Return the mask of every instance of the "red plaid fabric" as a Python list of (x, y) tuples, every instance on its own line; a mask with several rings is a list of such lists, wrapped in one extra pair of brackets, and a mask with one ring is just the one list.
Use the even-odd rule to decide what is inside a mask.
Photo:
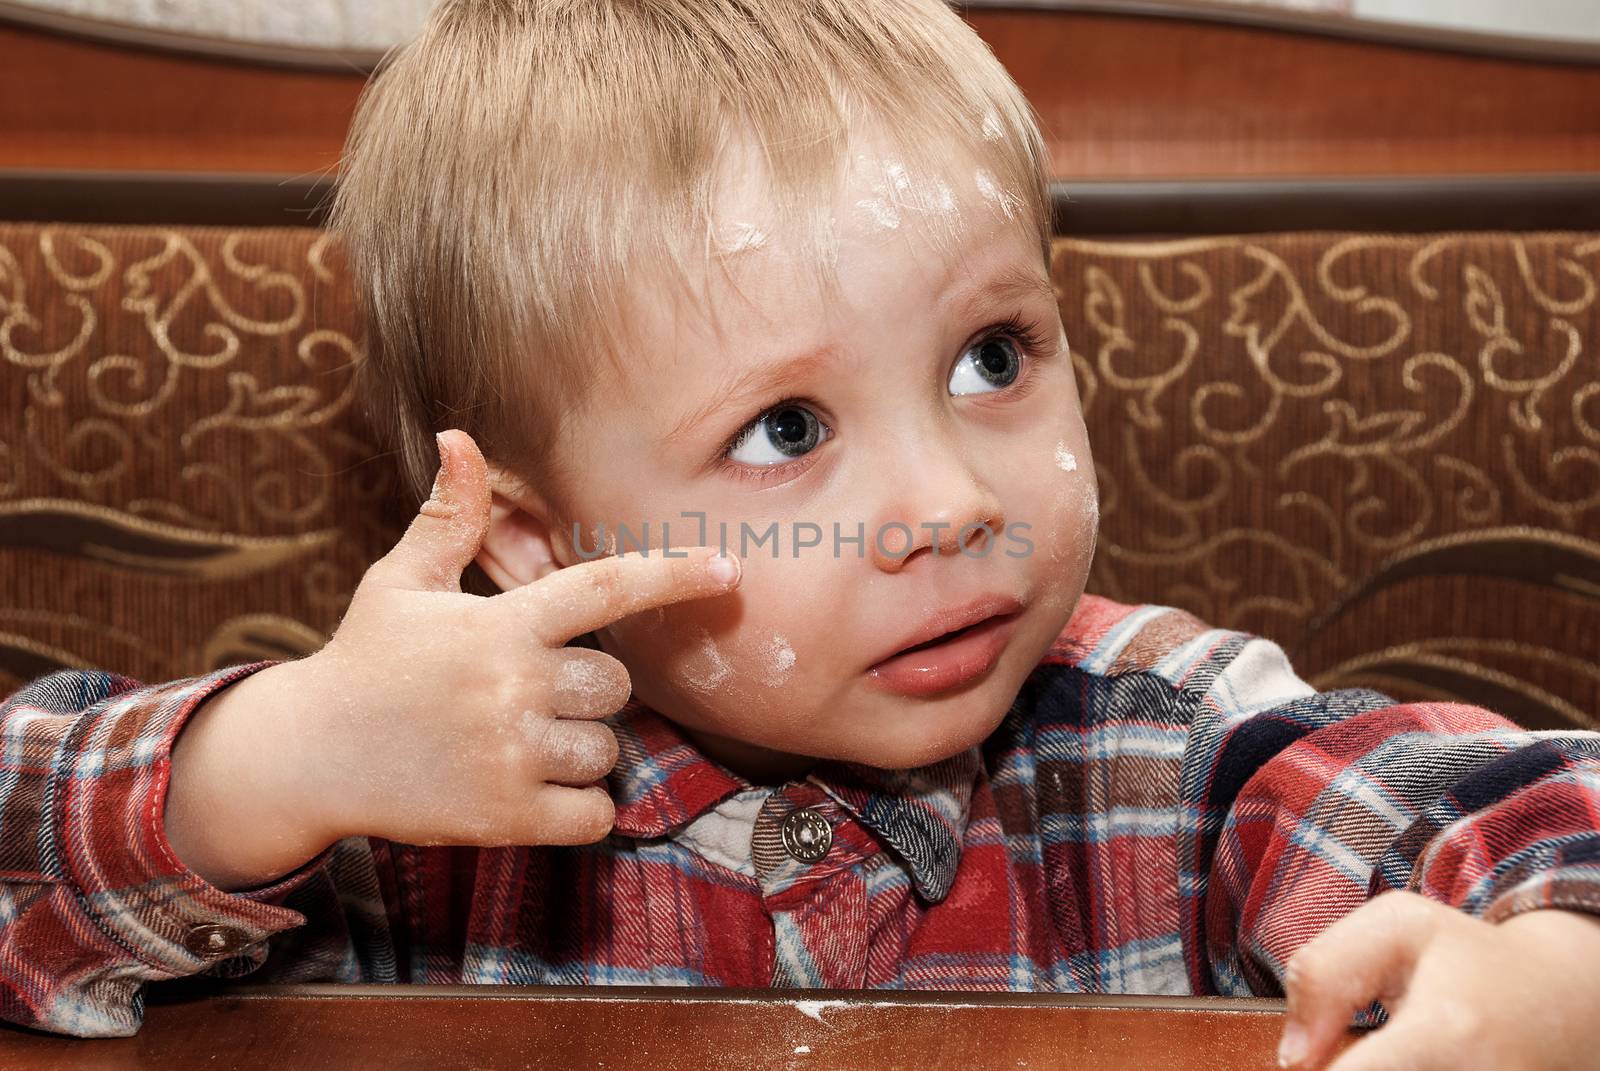
[[(1495, 922), (1534, 907), (1600, 910), (1600, 733), (1529, 732), (1477, 707), (1397, 703), (1373, 691), (1314, 692), (1295, 676), (1277, 645), (1239, 632), (1211, 629), (1181, 611), (1088, 598), (1023, 686), (1002, 726), (979, 747), (927, 767), (896, 772), (832, 760), (767, 794), (705, 757), (665, 718), (633, 702), (610, 719), (623, 748), (610, 782), (618, 819), (609, 838), (584, 847), (443, 848), (350, 837), (268, 888), (231, 894), (212, 887), (173, 856), (161, 825), (172, 741), (199, 702), (267, 662), (155, 687), (94, 671), (66, 671), (36, 680), (0, 707), (0, 1019), (80, 1036), (128, 1035), (140, 1027), (145, 985), (193, 975), (273, 981), (761, 986), (1277, 995), (1288, 956), (1327, 925), (1384, 889), (1409, 888)], [(718, 847), (707, 816), (728, 816), (720, 829), (749, 829), (749, 857)], [(801, 810), (820, 854), (784, 847), (789, 815)]]

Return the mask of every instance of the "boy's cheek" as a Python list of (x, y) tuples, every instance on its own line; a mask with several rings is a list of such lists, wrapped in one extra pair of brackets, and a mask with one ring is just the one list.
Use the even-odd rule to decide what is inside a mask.
[(827, 600), (790, 600), (761, 584), (761, 567), (775, 564), (752, 555), (744, 559), (745, 573), (740, 589), (728, 596), (697, 602), (685, 602), (631, 616), (605, 630), (616, 655), (625, 663), (642, 698), (667, 693), (690, 705), (733, 702), (759, 707), (765, 697), (781, 691), (787, 694), (816, 660), (807, 651), (808, 638), (826, 630), (814, 617)]

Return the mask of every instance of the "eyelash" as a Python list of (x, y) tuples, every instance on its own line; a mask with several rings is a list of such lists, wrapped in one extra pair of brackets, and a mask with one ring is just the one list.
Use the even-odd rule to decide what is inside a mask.
[[(1035, 386), (1034, 366), (1046, 353), (1048, 340), (1041, 325), (1034, 319), (1024, 319), (1021, 313), (1014, 313), (1004, 321), (993, 324), (977, 336), (962, 351), (963, 355), (973, 345), (992, 337), (1008, 336), (1020, 346), (1022, 361), (1017, 380), (1000, 392), (1015, 400), (1027, 396)], [(806, 463), (808, 455), (782, 464), (758, 467), (730, 461), (729, 456), (752, 426), (770, 414), (789, 405), (803, 403), (805, 399), (787, 398), (767, 407), (739, 428), (721, 447), (717, 459), (719, 467), (734, 478), (760, 484), (774, 481), (774, 475), (788, 474), (794, 466)]]

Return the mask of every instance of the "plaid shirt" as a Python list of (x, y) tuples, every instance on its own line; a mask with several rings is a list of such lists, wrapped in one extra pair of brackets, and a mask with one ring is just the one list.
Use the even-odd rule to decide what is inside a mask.
[[(144, 983), (200, 974), (257, 981), (705, 985), (1277, 995), (1288, 956), (1328, 924), (1384, 889), (1409, 888), (1495, 922), (1541, 906), (1600, 911), (1600, 733), (1526, 731), (1478, 707), (1398, 703), (1369, 690), (1317, 694), (1295, 676), (1277, 645), (1157, 606), (1128, 607), (1087, 595), (989, 740), (963, 754), (907, 772), (828, 760), (767, 795), (699, 753), (670, 721), (633, 702), (610, 718), (623, 747), (610, 783), (618, 814), (612, 836), (585, 847), (446, 848), (349, 837), (271, 887), (231, 894), (211, 886), (174, 857), (162, 829), (171, 742), (199, 702), (268, 662), (154, 687), (95, 671), (66, 671), (37, 680), (0, 706), (0, 1018), (77, 1036), (132, 1034), (142, 1021)], [(751, 831), (749, 858), (724, 857), (704, 821), (721, 809)]]

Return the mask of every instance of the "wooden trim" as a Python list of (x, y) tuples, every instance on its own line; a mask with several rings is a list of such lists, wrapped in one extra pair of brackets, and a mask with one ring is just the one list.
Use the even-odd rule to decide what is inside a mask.
[[(1102, 181), (1057, 183), (1052, 186), (1056, 231), (1064, 236), (1205, 235), (1301, 230), (1369, 231), (1407, 233), (1453, 230), (1600, 230), (1600, 172), (1556, 175), (1282, 180)], [(0, 169), (0, 217), (18, 221), (119, 224), (262, 226), (323, 225), (335, 179), (258, 173), (107, 172)]]
[(1059, 182), (1051, 185), (1056, 232), (1064, 236), (1177, 236), (1317, 230), (1417, 233), (1460, 230), (1483, 231), (1600, 230), (1600, 172), (1559, 175), (1386, 177), (1364, 178)]
[(1278, 8), (1256, 3), (1238, 3), (1225, 0), (963, 0), (959, 6), (965, 9), (1035, 11), (1116, 15), (1218, 23), (1436, 51), (1453, 52), (1550, 63), (1600, 64), (1600, 42), (1546, 38), (1444, 28), (1326, 12)]
[(325, 219), (326, 199), (332, 192), (334, 179), (296, 175), (232, 172), (93, 171), (26, 169), (0, 169), (0, 217), (14, 221), (126, 224), (261, 226), (321, 225)]

